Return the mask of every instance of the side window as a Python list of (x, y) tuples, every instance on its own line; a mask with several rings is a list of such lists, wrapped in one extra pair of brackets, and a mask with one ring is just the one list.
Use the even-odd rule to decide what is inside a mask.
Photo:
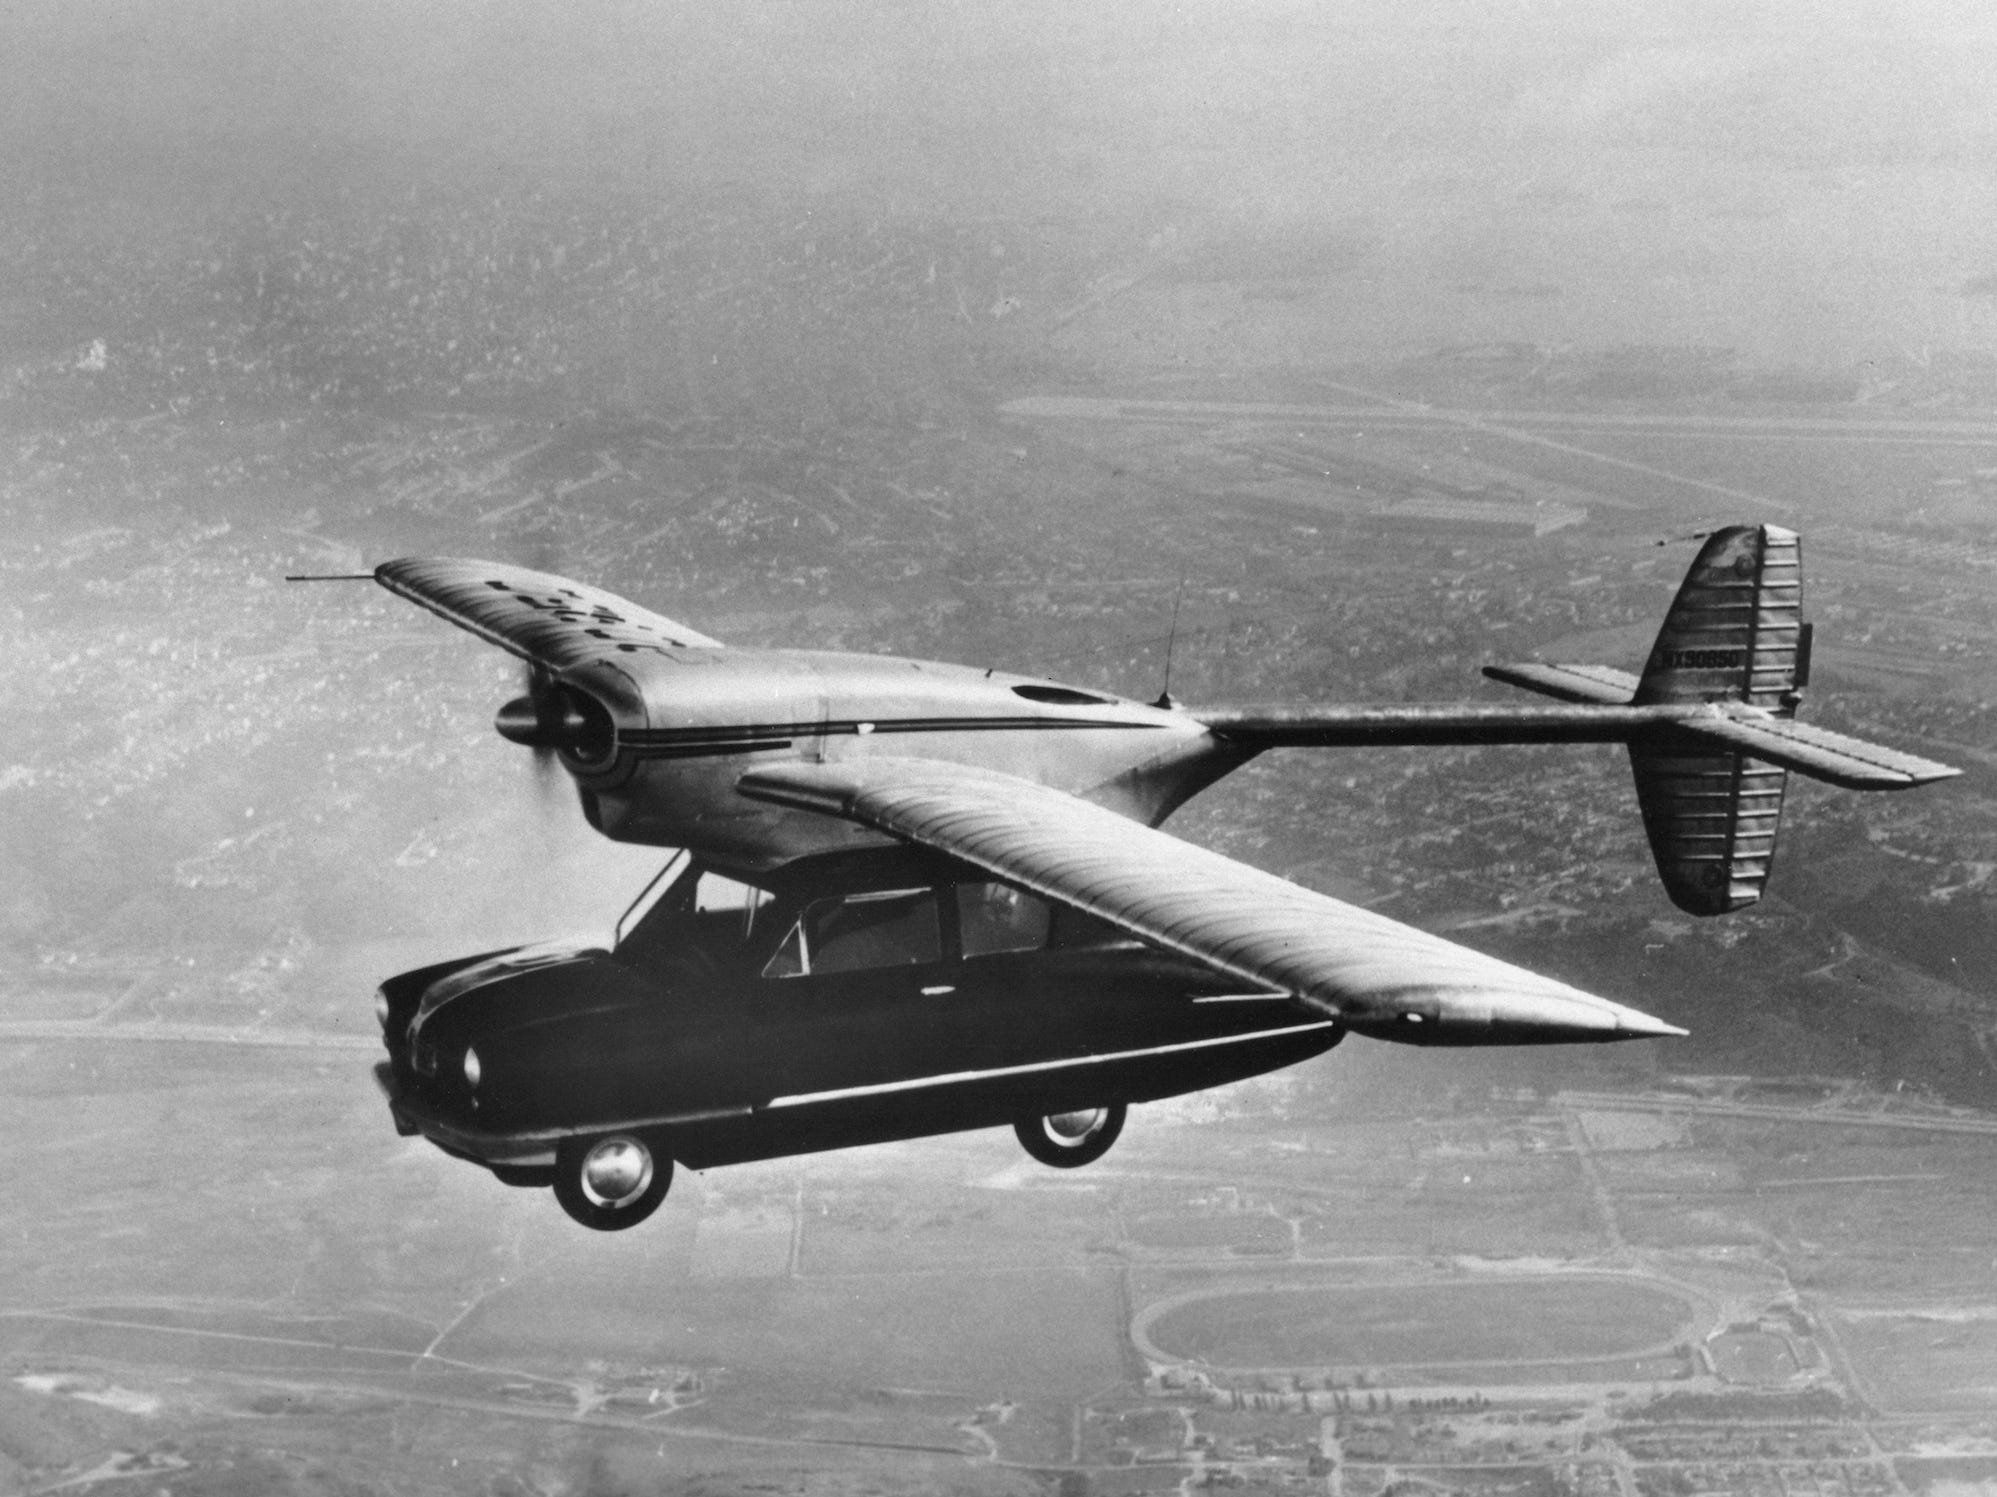
[(965, 958), (1039, 949), (1047, 944), (1052, 912), (1044, 901), (1003, 884), (986, 882), (956, 885), (962, 952)]
[(770, 898), (766, 891), (710, 871), (703, 873), (695, 895), (695, 910), (703, 930), (739, 933), (739, 939), (747, 939), (756, 929), (756, 918)]
[(767, 897), (762, 891), (710, 870), (703, 870), (695, 896), (695, 908), (702, 912), (727, 909), (740, 910), (760, 905)]
[(792, 927), (782, 944), (765, 965), (761, 975), (766, 978), (782, 978), (807, 975), (809, 971), (805, 946), (804, 926), (802, 921)]
[(1053, 908), (1049, 947), (1060, 949), (1123, 945), (1135, 943), (1136, 938), (1103, 920), (1071, 906), (1059, 905)]
[(941, 948), (937, 910), (933, 890), (924, 889), (862, 894), (823, 900), (810, 904), (763, 971), (766, 978), (833, 973), (933, 963), (940, 959)]

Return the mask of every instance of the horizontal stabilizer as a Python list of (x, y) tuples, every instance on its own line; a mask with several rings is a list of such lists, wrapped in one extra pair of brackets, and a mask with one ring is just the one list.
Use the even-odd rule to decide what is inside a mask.
[(1727, 745), (1759, 760), (1846, 788), (1861, 790), (1907, 789), (1960, 775), (1959, 769), (1822, 728), (1730, 706), (1717, 713), (1682, 722), (1679, 729)]
[(1635, 674), (1605, 665), (1525, 663), (1484, 667), (1483, 674), (1488, 678), (1527, 689), (1568, 702), (1619, 706), (1628, 704), (1633, 700), (1639, 681)]

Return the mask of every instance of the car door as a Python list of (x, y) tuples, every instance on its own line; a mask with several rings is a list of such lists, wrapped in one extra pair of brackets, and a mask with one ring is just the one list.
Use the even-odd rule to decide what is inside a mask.
[(776, 1095), (814, 1094), (886, 1085), (950, 1068), (950, 1027), (957, 966), (936, 889), (928, 885), (825, 896), (806, 903), (761, 971), (761, 1004), (770, 1021), (765, 1031)]

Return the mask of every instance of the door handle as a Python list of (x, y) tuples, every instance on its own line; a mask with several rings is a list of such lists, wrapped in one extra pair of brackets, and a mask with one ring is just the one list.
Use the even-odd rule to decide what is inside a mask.
[(925, 986), (920, 990), (923, 996), (938, 996), (950, 994), (956, 990), (954, 985), (937, 985), (933, 986)]

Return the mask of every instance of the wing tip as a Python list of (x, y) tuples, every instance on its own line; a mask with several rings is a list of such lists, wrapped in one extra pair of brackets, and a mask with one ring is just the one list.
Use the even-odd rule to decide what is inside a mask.
[(1549, 981), (1544, 985), (1503, 990), (1469, 988), (1452, 991), (1431, 991), (1417, 999), (1391, 1002), (1363, 1014), (1347, 1011), (1343, 1019), (1353, 1031), (1373, 1038), (1417, 1046), (1448, 1047), (1608, 1043), (1628, 1040), (1688, 1037), (1689, 1031), (1644, 1012)]
[(1624, 1008), (1619, 1012), (1615, 1039), (1689, 1038), (1690, 1030), (1635, 1010)]

